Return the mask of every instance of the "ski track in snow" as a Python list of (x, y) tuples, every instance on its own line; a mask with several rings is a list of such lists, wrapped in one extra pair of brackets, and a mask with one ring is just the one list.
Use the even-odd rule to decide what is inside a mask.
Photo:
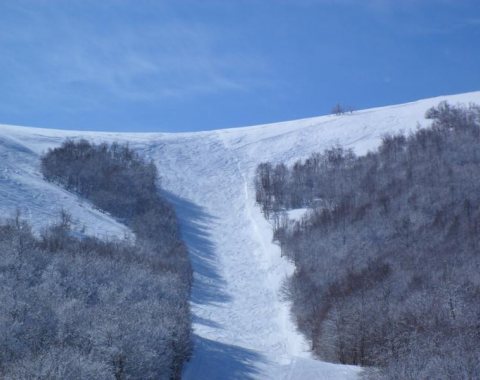
[(356, 379), (361, 370), (357, 367), (332, 364), (314, 359), (308, 349), (308, 343), (296, 330), (290, 316), (288, 303), (283, 301), (280, 292), (282, 281), (294, 270), (293, 265), (280, 257), (280, 248), (271, 242), (272, 229), (255, 204), (253, 182), (254, 171), (259, 162), (268, 161), (290, 163), (338, 143), (353, 148), (359, 155), (377, 147), (383, 133), (415, 129), (418, 123), (428, 125), (424, 117), (426, 109), (445, 99), (452, 103), (480, 102), (480, 92), (475, 92), (356, 112), (350, 115), (320, 117), (260, 126), (192, 133), (115, 133), (64, 131), (8, 126), (0, 126), (0, 210), (4, 216), (11, 216), (17, 206), (38, 230), (52, 222), (62, 207), (72, 214), (76, 222), (75, 228), (97, 236), (130, 236), (127, 228), (106, 214), (92, 208), (90, 204), (54, 185), (44, 182), (39, 172), (39, 155), (50, 147), (58, 146), (66, 138), (84, 138), (96, 141), (112, 141), (127, 142), (144, 156), (155, 161), (159, 169), (165, 194), (176, 209), (184, 238), (188, 246), (194, 270), (194, 281), (191, 300), (194, 329), (194, 353), (184, 372), (183, 379), (279, 379)]

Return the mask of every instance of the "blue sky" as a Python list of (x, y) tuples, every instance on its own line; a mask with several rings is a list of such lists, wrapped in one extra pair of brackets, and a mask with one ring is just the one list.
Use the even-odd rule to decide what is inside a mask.
[(326, 114), (338, 102), (358, 109), (397, 103), (433, 96), (480, 90), (480, 5), (478, 0), (139, 0), (124, 1), (101, 0), (0, 0), (0, 123), (67, 129), (133, 131), (194, 131), (265, 123)]

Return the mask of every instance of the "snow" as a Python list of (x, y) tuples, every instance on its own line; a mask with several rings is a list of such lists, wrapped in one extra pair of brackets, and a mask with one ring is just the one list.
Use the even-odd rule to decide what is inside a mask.
[(297, 331), (290, 317), (288, 303), (283, 301), (280, 291), (282, 282), (293, 270), (292, 265), (280, 257), (279, 247), (272, 243), (272, 228), (255, 204), (253, 178), (256, 165), (264, 160), (290, 163), (338, 143), (352, 148), (360, 154), (376, 147), (384, 133), (402, 130), (408, 131), (429, 123), (424, 117), (425, 111), (442, 100), (457, 103), (480, 102), (480, 92), (465, 94), (428, 99), (401, 105), (366, 110), (339, 116), (332, 115), (267, 125), (193, 133), (118, 133), (62, 131), (0, 125), (0, 212), (7, 217), (19, 206), (38, 230), (50, 223), (62, 207), (72, 213), (79, 231), (84, 225), (86, 233), (104, 236), (124, 236), (129, 230), (109, 216), (95, 209), (88, 203), (54, 185), (44, 182), (39, 173), (38, 156), (47, 149), (58, 145), (66, 138), (86, 138), (96, 142), (105, 141), (127, 142), (145, 156), (154, 160), (161, 174), (166, 197), (174, 204), (179, 216), (183, 235), (188, 245), (195, 273), (191, 302), (194, 319), (194, 353), (184, 372), (184, 379), (356, 379), (361, 370), (356, 367), (326, 363), (313, 359), (307, 342)]
[(289, 221), (299, 222), (300, 221), (305, 217), (310, 209), (306, 208), (297, 208), (299, 209), (294, 209), (286, 211), (287, 216)]
[(131, 232), (123, 225), (117, 222), (106, 214), (94, 208), (87, 202), (75, 196), (59, 187), (44, 181), (39, 171), (39, 159), (38, 152), (35, 152), (22, 142), (23, 137), (21, 133), (17, 139), (10, 137), (9, 129), (1, 127), (0, 132), (0, 213), (4, 218), (12, 217), (18, 209), (25, 218), (29, 219), (37, 231), (56, 221), (62, 208), (70, 212), (74, 218), (75, 226), (78, 231), (85, 230), (85, 233), (103, 238), (112, 236), (131, 237)]

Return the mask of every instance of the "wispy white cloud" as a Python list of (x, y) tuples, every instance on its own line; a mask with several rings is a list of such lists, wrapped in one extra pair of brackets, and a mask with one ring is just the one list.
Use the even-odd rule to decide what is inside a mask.
[[(32, 6), (32, 1), (10, 6), (7, 10), (12, 16), (0, 23), (0, 49), (7, 58), (1, 65), (2, 70), (11, 70), (10, 83), (27, 96), (40, 101), (57, 97), (61, 100), (65, 93), (77, 94), (84, 106), (88, 107), (102, 98), (111, 97), (135, 101), (157, 101), (167, 98), (179, 98), (222, 91), (246, 91), (256, 86), (255, 78), (260, 77), (266, 66), (263, 58), (248, 52), (236, 52), (228, 47), (228, 30), (214, 30), (209, 25), (185, 22), (170, 16), (165, 8), (161, 17), (136, 20), (124, 20), (129, 15), (111, 13), (114, 19), (108, 20), (109, 10), (104, 10), (97, 16), (95, 6), (76, 14), (77, 7), (58, 6), (58, 2), (44, 1), (42, 5)], [(87, 95), (95, 92), (95, 99)]]

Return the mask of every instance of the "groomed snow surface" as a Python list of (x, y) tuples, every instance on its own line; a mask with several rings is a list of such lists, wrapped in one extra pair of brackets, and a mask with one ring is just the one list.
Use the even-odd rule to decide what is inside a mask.
[(283, 279), (293, 271), (292, 265), (281, 258), (279, 248), (272, 243), (272, 229), (255, 204), (253, 184), (253, 175), (258, 162), (269, 161), (290, 163), (338, 143), (353, 148), (359, 155), (377, 147), (383, 134), (400, 130), (408, 131), (429, 124), (424, 118), (425, 110), (445, 99), (452, 103), (480, 103), (480, 92), (429, 99), (401, 105), (360, 111), (340, 116), (327, 116), (259, 126), (203, 132), (170, 134), (163, 133), (135, 134), (63, 131), (7, 126), (0, 126), (0, 210), (4, 216), (12, 215), (18, 207), (38, 230), (53, 221), (62, 207), (73, 215), (78, 229), (97, 236), (129, 236), (128, 229), (107, 215), (91, 207), (89, 203), (43, 180), (39, 172), (39, 155), (50, 147), (58, 146), (66, 138), (86, 138), (95, 142), (110, 141), (127, 142), (145, 156), (154, 160), (160, 171), (165, 194), (174, 205), (178, 213), (184, 238), (188, 244), (195, 274), (191, 303), (194, 321), (194, 353), (184, 372), (184, 379), (306, 379), (356, 379), (361, 370), (356, 367), (331, 364), (315, 360), (309, 351), (309, 345), (297, 331), (289, 315), (289, 304), (283, 301), (280, 290)]

